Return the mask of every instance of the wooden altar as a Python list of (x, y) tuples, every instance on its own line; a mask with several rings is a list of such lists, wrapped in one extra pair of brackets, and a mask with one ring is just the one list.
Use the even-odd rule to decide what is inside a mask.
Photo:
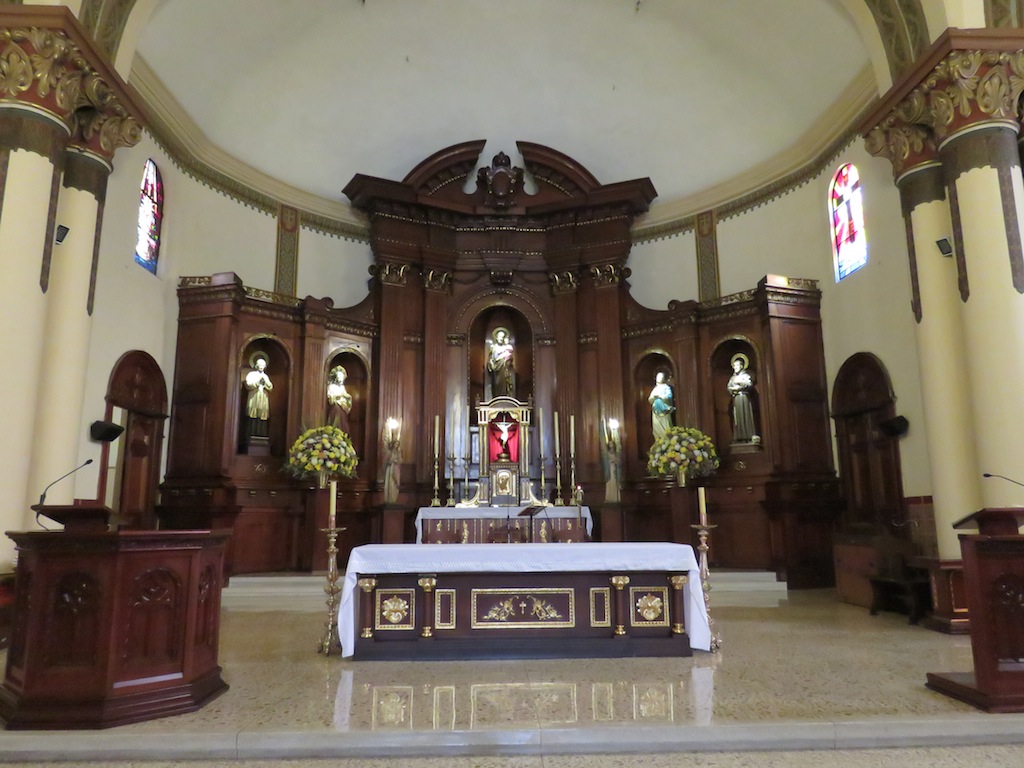
[(366, 659), (523, 658), (560, 658), (691, 655), (691, 648), (710, 650), (710, 633), (697, 561), (690, 546), (663, 543), (563, 544), (368, 545), (353, 550), (342, 593), (338, 626), (344, 654)]
[(221, 586), (226, 532), (193, 531), (57, 532), (7, 533), (17, 543), (18, 557), (14, 603), (14, 628), (0, 698), (0, 717), (9, 729), (103, 728), (194, 711), (228, 689), (218, 664)]

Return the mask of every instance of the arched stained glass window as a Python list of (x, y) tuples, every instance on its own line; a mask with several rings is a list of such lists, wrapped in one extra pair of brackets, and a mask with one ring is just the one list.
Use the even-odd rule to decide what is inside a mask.
[(137, 241), (134, 260), (152, 273), (156, 275), (159, 253), (160, 235), (163, 212), (163, 194), (162, 183), (158, 169), (153, 160), (149, 159), (145, 164), (142, 182), (138, 216)]
[(857, 168), (852, 164), (844, 164), (834, 175), (831, 183), (829, 200), (832, 231), (832, 242), (836, 283), (867, 263), (867, 245), (864, 224), (862, 194)]

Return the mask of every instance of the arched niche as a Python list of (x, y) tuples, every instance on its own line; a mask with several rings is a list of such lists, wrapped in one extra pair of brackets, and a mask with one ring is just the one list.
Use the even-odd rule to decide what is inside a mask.
[(122, 426), (125, 430), (113, 443), (102, 443), (98, 495), (115, 513), (121, 525), (127, 528), (155, 528), (154, 509), (161, 464), (165, 421), (168, 415), (166, 381), (159, 365), (152, 356), (142, 350), (132, 350), (122, 355), (115, 364), (109, 377), (106, 395), (105, 420)]
[(325, 397), (324, 408), (324, 423), (336, 425), (349, 435), (358, 456), (362, 457), (367, 455), (366, 446), (368, 403), (369, 371), (367, 363), (359, 353), (350, 349), (341, 349), (328, 357), (323, 371), (329, 396), (332, 380), (336, 380), (333, 374), (339, 366), (345, 370), (345, 389), (351, 398), (351, 406), (347, 413), (337, 405), (332, 405)]
[(522, 401), (529, 401), (534, 393), (534, 332), (530, 323), (521, 311), (511, 305), (495, 304), (481, 311), (474, 319), (468, 335), (470, 352), (469, 357), (470, 403), (489, 400), (498, 395), (492, 389), (487, 370), (490, 342), (494, 340), (495, 332), (501, 329), (508, 333), (514, 346), (515, 391), (507, 394)]
[[(293, 364), (286, 347), (275, 338), (267, 335), (256, 335), (248, 339), (241, 349), (237, 363), (239, 396), (237, 414), (238, 452), (253, 455), (271, 455), (277, 457), (285, 456), (290, 445), (287, 433), (289, 390)], [(262, 356), (267, 360), (265, 371), (272, 383), (272, 389), (268, 392), (269, 402), (269, 415), (266, 426), (266, 435), (253, 434), (247, 412), (250, 392), (246, 384), (246, 376), (256, 369), (256, 360)]]
[[(761, 356), (755, 342), (744, 336), (733, 336), (719, 342), (714, 348), (709, 358), (710, 376), (714, 406), (714, 442), (722, 455), (737, 452), (761, 450), (764, 423), (761, 405), (760, 387), (761, 381)], [(746, 392), (752, 410), (753, 434), (748, 430), (742, 439), (736, 439), (735, 428), (734, 400), (728, 383), (735, 372), (733, 363), (738, 360), (751, 377), (754, 386)]]
[[(652, 407), (649, 399), (652, 391), (656, 384), (659, 372), (664, 375), (665, 381), (672, 389), (674, 403), (678, 408), (678, 383), (676, 375), (676, 367), (666, 352), (654, 351), (644, 355), (639, 361), (632, 376), (637, 439), (637, 458), (646, 465), (647, 456), (654, 442)], [(679, 425), (674, 412), (671, 419), (671, 425)]]

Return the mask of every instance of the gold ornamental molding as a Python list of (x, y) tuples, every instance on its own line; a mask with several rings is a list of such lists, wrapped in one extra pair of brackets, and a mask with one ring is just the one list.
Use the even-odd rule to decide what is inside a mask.
[(95, 155), (108, 164), (119, 147), (132, 146), (142, 138), (142, 115), (133, 93), (120, 78), (68, 8), (64, 6), (0, 6), (0, 107), (23, 109), (47, 116), (63, 124), (71, 135), (70, 144), (85, 153)]

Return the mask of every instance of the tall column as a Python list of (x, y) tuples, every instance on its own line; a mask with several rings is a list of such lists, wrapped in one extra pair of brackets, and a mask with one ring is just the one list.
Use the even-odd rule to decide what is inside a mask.
[[(60, 122), (17, 107), (0, 109), (0, 297), (0, 357), (4, 362), (5, 438), (0, 445), (0, 524), (3, 530), (21, 529), (26, 519), (34, 423), (40, 377), (47, 302), (41, 283), (49, 279), (53, 211), (63, 155), (68, 138), (68, 128)], [(6, 537), (0, 543), (0, 563), (10, 563), (14, 546)]]
[[(135, 144), (141, 136), (138, 112), (123, 84), (65, 6), (0, 6), (0, 61), (4, 61), (4, 76), (0, 81), (0, 253), (0, 353), (5, 364), (4, 402), (8, 409), (4, 443), (0, 455), (6, 469), (0, 476), (0, 523), (16, 529), (32, 519), (27, 507), (37, 500), (44, 485), (78, 464), (79, 432), (100, 215), (110, 161), (117, 147)], [(67, 245), (53, 246), (54, 224), (58, 218), (73, 230)], [(73, 496), (72, 481), (55, 489), (48, 500), (69, 501)], [(0, 563), (9, 560), (10, 545), (0, 542)]]
[[(110, 165), (99, 157), (76, 150), (67, 153), (55, 222), (68, 228), (66, 239), (52, 247), (42, 352), (26, 503), (26, 508), (35, 502), (46, 485), (78, 465), (79, 428), (82, 421), (84, 385), (91, 328), (92, 279), (97, 258), (101, 217)], [(74, 481), (70, 479), (53, 487), (47, 496), (47, 503), (69, 504), (74, 499)], [(103, 414), (99, 409), (95, 417), (101, 418)]]
[[(868, 124), (867, 150), (890, 158), (901, 194), (907, 229), (923, 397), (928, 430), (927, 439), (940, 558), (959, 558), (959, 544), (950, 523), (980, 508), (1024, 503), (1024, 489), (999, 479), (982, 480), (983, 472), (1018, 476), (1020, 429), (1013, 412), (1024, 373), (1024, 259), (1020, 232), (1024, 194), (1017, 150), (1016, 79), (1024, 63), (1024, 52), (999, 50), (1007, 41), (960, 37), (950, 32), (940, 42), (949, 48), (931, 72), (916, 73), (917, 83), (898, 83)], [(935, 242), (953, 237), (953, 258), (939, 256)], [(961, 43), (991, 46), (983, 51), (960, 48)]]
[[(1014, 415), (1024, 377), (1024, 267), (1020, 225), (1023, 220), (1024, 192), (1016, 146), (1017, 125), (997, 121), (972, 124), (942, 143), (940, 151), (950, 193), (954, 229), (957, 269), (966, 354), (964, 369), (969, 379), (977, 450), (977, 475), (986, 472), (1012, 476), (1019, 475), (1021, 431)], [(993, 507), (1024, 503), (1024, 488), (995, 478), (981, 484), (982, 506)]]
[(940, 165), (933, 163), (908, 172), (898, 179), (908, 233), (908, 250), (911, 255), (912, 283), (915, 287), (914, 308), (917, 321), (916, 334), (923, 402), (927, 423), (926, 438), (933, 488), (933, 497), (939, 556), (944, 559), (959, 559), (959, 540), (952, 524), (969, 510), (978, 509), (982, 501), (974, 440), (949, 439), (949, 435), (974, 435), (969, 379), (962, 368), (966, 353), (958, 299), (955, 260), (940, 254), (936, 242), (951, 235), (949, 211)]

